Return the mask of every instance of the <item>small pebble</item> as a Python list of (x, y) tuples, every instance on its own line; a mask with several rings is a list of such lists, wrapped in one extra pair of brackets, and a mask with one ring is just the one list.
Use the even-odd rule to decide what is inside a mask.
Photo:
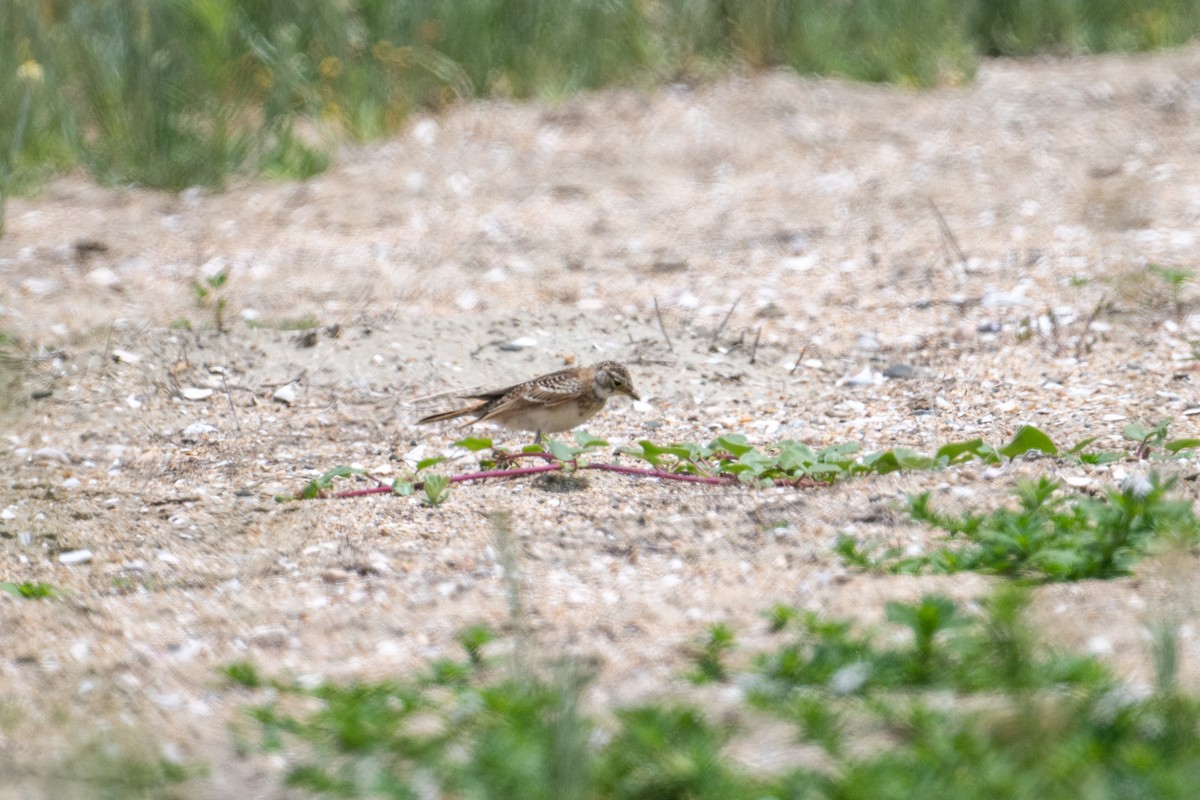
[(62, 552), (58, 557), (58, 561), (65, 565), (75, 565), (89, 562), (93, 559), (94, 555), (91, 550), (85, 549)]
[(140, 362), (142, 358), (139, 354), (129, 351), (121, 349), (114, 349), (111, 353), (112, 361), (120, 363), (122, 362), (131, 364)]
[(47, 447), (36, 450), (32, 455), (32, 459), (35, 463), (42, 464), (50, 464), (55, 463), (63, 465), (71, 465), (71, 460), (62, 450)]
[(289, 406), (295, 403), (297, 396), (297, 391), (294, 383), (289, 383), (275, 391), (272, 397), (273, 400)]
[(877, 373), (873, 371), (869, 366), (858, 373), (853, 375), (843, 377), (837, 381), (837, 385), (862, 386), (870, 386), (882, 382), (882, 377)]
[(521, 337), (510, 342), (499, 344), (499, 349), (506, 351), (519, 351), (537, 346), (537, 339), (530, 337)]
[(252, 631), (249, 637), (249, 641), (253, 644), (260, 647), (269, 647), (276, 648), (281, 647), (286, 643), (288, 636), (288, 632), (284, 627), (277, 625), (264, 625), (256, 628)]
[(208, 434), (217, 433), (217, 428), (209, 423), (201, 422), (196, 422), (189, 425), (180, 431), (180, 437), (185, 441), (196, 441)]
[(120, 283), (120, 277), (111, 269), (107, 267), (99, 267), (92, 270), (87, 274), (86, 279), (89, 283), (99, 288), (104, 288), (108, 289), (117, 288)]

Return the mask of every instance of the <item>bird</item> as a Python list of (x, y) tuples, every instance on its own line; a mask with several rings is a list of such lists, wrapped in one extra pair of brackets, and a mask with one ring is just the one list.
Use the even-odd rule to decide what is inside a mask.
[(618, 362), (608, 360), (591, 366), (565, 369), (539, 376), (525, 382), (494, 390), (461, 397), (478, 401), (471, 405), (431, 415), (418, 420), (418, 425), (471, 416), (463, 428), (479, 422), (493, 422), (515, 430), (536, 432), (536, 442), (542, 442), (544, 434), (567, 431), (584, 423), (600, 411), (610, 396), (621, 394), (640, 401), (627, 368)]

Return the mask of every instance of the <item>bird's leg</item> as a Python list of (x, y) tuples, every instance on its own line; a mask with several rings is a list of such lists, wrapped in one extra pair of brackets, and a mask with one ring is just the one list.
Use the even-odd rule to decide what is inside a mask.
[(536, 433), (534, 445), (535, 444), (539, 446), (544, 447), (545, 438), (544, 433), (539, 429)]

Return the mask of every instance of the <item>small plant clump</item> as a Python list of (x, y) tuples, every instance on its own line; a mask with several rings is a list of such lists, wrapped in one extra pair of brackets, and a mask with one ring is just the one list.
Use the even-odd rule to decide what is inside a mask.
[(723, 681), (729, 677), (729, 670), (724, 661), (724, 654), (734, 647), (735, 633), (730, 627), (721, 622), (710, 627), (706, 640), (697, 647), (697, 652), (694, 658), (696, 668), (686, 677), (694, 683), (699, 684)]
[(1126, 425), (1122, 432), (1125, 438), (1135, 443), (1133, 456), (1139, 460), (1156, 459), (1163, 460), (1189, 455), (1186, 451), (1200, 448), (1200, 438), (1192, 438), (1168, 439), (1168, 431), (1173, 418), (1167, 417), (1154, 426), (1150, 428), (1136, 424)]
[(874, 558), (854, 537), (840, 537), (834, 548), (847, 564), (864, 569), (881, 569), (895, 573), (975, 571), (1034, 581), (1068, 581), (1129, 575), (1131, 568), (1157, 544), (1171, 540), (1193, 543), (1200, 539), (1200, 522), (1189, 502), (1167, 497), (1175, 480), (1162, 480), (1153, 472), (1149, 478), (1128, 480), (1121, 488), (1108, 489), (1101, 497), (1061, 493), (1061, 484), (1044, 477), (1036, 481), (1023, 481), (1016, 487), (1017, 509), (1002, 508), (979, 514), (947, 515), (934, 510), (928, 491), (909, 499), (910, 517), (947, 532), (953, 543), (919, 556), (905, 556), (893, 549)]
[(228, 273), (223, 270), (213, 275), (205, 277), (203, 281), (193, 281), (192, 290), (197, 306), (211, 310), (214, 329), (223, 334), (226, 330), (226, 323), (227, 299), (222, 292), (228, 281)]

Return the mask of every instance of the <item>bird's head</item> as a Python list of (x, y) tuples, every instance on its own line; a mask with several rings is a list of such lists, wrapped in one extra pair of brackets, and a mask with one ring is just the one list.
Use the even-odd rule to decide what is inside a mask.
[(619, 394), (624, 394), (635, 400), (641, 400), (633, 385), (632, 379), (627, 369), (622, 365), (613, 361), (605, 361), (595, 366), (596, 373), (595, 378), (597, 388), (606, 395)]

